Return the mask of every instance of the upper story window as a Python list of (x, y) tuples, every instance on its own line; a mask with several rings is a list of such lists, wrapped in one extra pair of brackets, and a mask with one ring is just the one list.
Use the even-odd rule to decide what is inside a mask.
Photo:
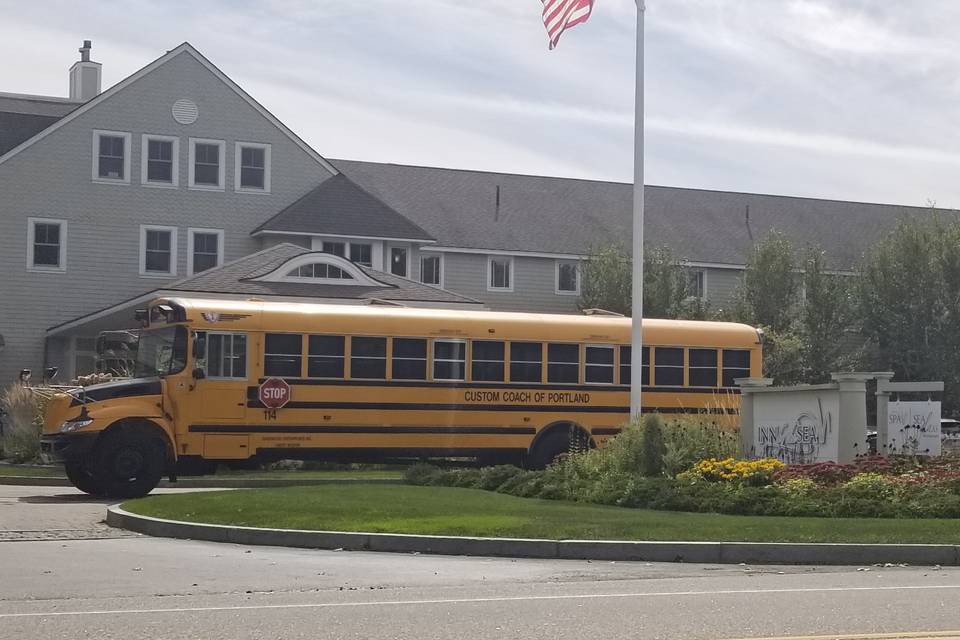
[(328, 253), (342, 257), (345, 257), (345, 242), (327, 241), (323, 241), (322, 246), (322, 250), (324, 253)]
[(223, 230), (213, 229), (201, 229), (189, 228), (188, 233), (188, 274), (192, 275), (223, 265)]
[(150, 186), (159, 186), (174, 187), (178, 186), (179, 170), (179, 138), (146, 134), (141, 137), (141, 183)]
[(353, 276), (337, 266), (326, 263), (318, 262), (303, 265), (289, 272), (287, 277), (327, 279), (339, 279), (352, 280)]
[(131, 133), (94, 130), (93, 135), (93, 169), (92, 176), (95, 181), (112, 183), (129, 184), (130, 180), (130, 149)]
[(441, 260), (442, 256), (438, 255), (421, 256), (420, 263), (420, 279), (422, 283), (434, 285), (442, 286)]
[(704, 299), (706, 294), (706, 274), (704, 270), (700, 269), (696, 269), (687, 271), (687, 296), (700, 299)]
[(564, 261), (558, 260), (556, 263), (556, 293), (562, 295), (579, 295), (580, 289), (579, 267), (577, 261)]
[(409, 269), (408, 261), (409, 257), (408, 250), (404, 247), (390, 247), (390, 272), (395, 275), (403, 277), (407, 277)]
[(270, 193), (271, 146), (267, 144), (237, 142), (235, 146), (235, 187), (236, 191)]
[(33, 271), (62, 272), (66, 270), (66, 244), (67, 224), (66, 220), (60, 220), (41, 218), (28, 218), (27, 261), (27, 269)]
[(506, 256), (489, 256), (488, 261), (487, 288), (490, 291), (494, 291), (513, 292), (513, 258)]
[(224, 170), (225, 142), (221, 140), (214, 140), (190, 138), (189, 169), (189, 188), (219, 190), (224, 190)]
[(173, 227), (141, 225), (140, 275), (168, 277), (176, 275), (177, 228)]
[(372, 245), (365, 243), (350, 243), (350, 260), (358, 264), (369, 267), (372, 267)]

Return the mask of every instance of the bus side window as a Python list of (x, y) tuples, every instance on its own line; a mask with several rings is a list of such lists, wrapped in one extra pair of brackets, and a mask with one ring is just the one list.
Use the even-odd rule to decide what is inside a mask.
[(735, 378), (746, 378), (751, 376), (750, 365), (750, 350), (723, 349), (723, 387), (735, 387)]
[(433, 373), (434, 380), (460, 381), (465, 380), (466, 366), (466, 342), (462, 340), (449, 340), (435, 339), (433, 345), (434, 352)]
[(386, 337), (369, 337), (353, 336), (351, 340), (351, 378), (360, 379), (386, 379)]
[(542, 343), (538, 342), (511, 342), (510, 361), (510, 382), (533, 382), (538, 383), (542, 381), (543, 354)]
[(208, 332), (207, 337), (207, 366), (206, 373), (208, 378), (220, 378), (233, 379), (246, 378), (247, 342), (246, 334), (234, 333)]
[(265, 335), (264, 376), (297, 377), (302, 376), (303, 342), (302, 334), (269, 334)]
[(585, 345), (585, 382), (592, 384), (612, 384), (614, 380), (614, 350), (612, 346), (604, 345)]
[(691, 348), (688, 355), (689, 361), (689, 385), (699, 387), (716, 387), (718, 378), (718, 365), (717, 350), (713, 349), (695, 349)]
[(549, 343), (548, 348), (548, 358), (547, 377), (549, 383), (579, 383), (579, 344), (563, 344)]
[[(619, 384), (623, 385), (627, 385), (631, 384), (631, 346), (620, 346), (620, 379)], [(641, 386), (649, 386), (649, 362), (650, 347), (642, 347), (642, 363)]]
[(344, 375), (344, 357), (345, 340), (344, 336), (318, 335), (311, 335), (308, 339), (308, 367), (307, 376), (313, 378), (325, 378), (342, 379)]
[(684, 349), (673, 347), (657, 347), (655, 351), (655, 379), (655, 386), (683, 386), (684, 382)]
[(504, 382), (505, 369), (505, 343), (501, 341), (476, 340), (472, 341), (472, 381)]
[(394, 338), (392, 348), (392, 379), (411, 380), (426, 380), (426, 339), (414, 338)]

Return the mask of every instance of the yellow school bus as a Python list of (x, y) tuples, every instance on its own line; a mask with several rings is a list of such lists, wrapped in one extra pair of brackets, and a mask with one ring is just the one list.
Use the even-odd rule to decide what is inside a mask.
[[(576, 442), (593, 447), (618, 432), (629, 415), (629, 387), (632, 371), (629, 318), (596, 315), (562, 315), (263, 301), (171, 298), (155, 300), (142, 312), (134, 378), (77, 389), (55, 397), (48, 406), (41, 446), (48, 458), (64, 461), (68, 477), (79, 489), (93, 494), (123, 497), (146, 495), (162, 477), (200, 473), (215, 465), (288, 458), (358, 460), (441, 457), (477, 457), (483, 461), (506, 460), (541, 468)], [(641, 371), (644, 411), (668, 413), (708, 411), (736, 414), (736, 406), (718, 402), (718, 396), (736, 397), (735, 378), (760, 376), (762, 334), (748, 325), (716, 322), (645, 320)]]

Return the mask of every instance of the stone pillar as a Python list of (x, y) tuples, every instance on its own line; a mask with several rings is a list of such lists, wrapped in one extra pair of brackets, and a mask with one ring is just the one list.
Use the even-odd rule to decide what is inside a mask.
[(891, 393), (887, 387), (893, 376), (893, 372), (881, 372), (876, 374), (877, 380), (877, 389), (876, 393), (877, 403), (877, 419), (876, 430), (877, 428), (876, 440), (877, 454), (885, 456), (888, 455), (889, 441), (889, 402)]
[(876, 373), (855, 372), (831, 373), (831, 378), (838, 384), (839, 398), (838, 437), (838, 463), (847, 464), (853, 461), (855, 457), (867, 454), (866, 433), (867, 429), (866, 418), (866, 382), (876, 377)]
[(743, 458), (756, 458), (756, 445), (755, 438), (756, 430), (754, 424), (754, 390), (771, 387), (774, 379), (768, 378), (737, 378), (733, 382), (740, 387), (741, 391), (740, 424), (741, 454)]

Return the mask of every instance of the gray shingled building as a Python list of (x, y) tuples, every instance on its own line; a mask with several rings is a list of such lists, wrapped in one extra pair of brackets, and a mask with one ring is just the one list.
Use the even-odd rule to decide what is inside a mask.
[[(99, 64), (91, 60), (88, 42), (70, 71), (69, 98), (0, 93), (0, 258), (5, 276), (0, 282), (0, 380), (11, 379), (19, 369), (58, 365), (66, 378), (90, 370), (97, 331), (131, 325), (130, 310), (150, 297), (166, 293), (334, 300), (340, 302), (464, 307), (575, 313), (579, 294), (578, 262), (598, 246), (630, 238), (632, 186), (617, 183), (325, 159), (192, 47), (182, 44), (102, 93)], [(853, 268), (864, 249), (901, 217), (929, 212), (918, 208), (650, 186), (647, 191), (646, 235), (649, 246), (670, 245), (697, 276), (700, 294), (717, 307), (727, 303), (753, 240), (775, 227), (802, 243), (822, 244), (839, 272)]]

